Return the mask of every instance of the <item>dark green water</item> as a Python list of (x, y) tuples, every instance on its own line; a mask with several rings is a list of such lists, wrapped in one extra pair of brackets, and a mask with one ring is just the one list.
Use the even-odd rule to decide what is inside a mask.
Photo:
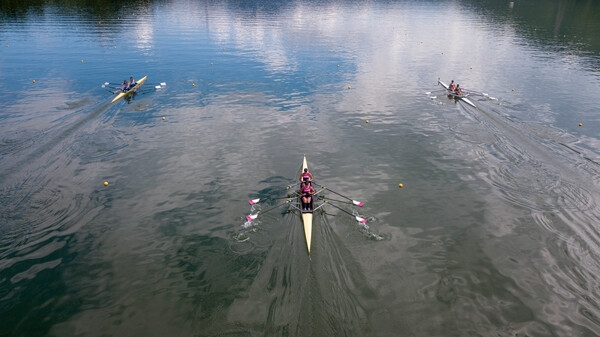
[[(0, 13), (0, 336), (600, 336), (600, 204), (600, 116), (597, 105), (600, 81), (600, 5), (595, 1), (461, 2), (435, 1), (295, 1), (291, 2), (183, 1), (96, 2), (2, 1)], [(318, 182), (366, 204), (356, 212), (369, 220), (365, 226), (331, 205), (315, 217), (311, 252), (308, 256), (299, 214), (277, 209), (250, 223), (244, 219), (250, 212), (249, 198), (286, 196), (281, 188), (294, 182), (304, 153)], [(149, 80), (133, 98), (110, 104), (113, 88), (130, 76)], [(446, 98), (437, 78), (463, 85), (477, 108)], [(352, 213), (350, 204), (336, 204)], [(279, 201), (267, 201), (264, 210)]]

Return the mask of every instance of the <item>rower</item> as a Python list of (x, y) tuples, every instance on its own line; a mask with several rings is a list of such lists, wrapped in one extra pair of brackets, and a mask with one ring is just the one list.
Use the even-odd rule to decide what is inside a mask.
[(452, 80), (449, 85), (448, 90), (451, 90), (449, 91), (454, 92), (456, 88), (456, 84), (455, 84), (454, 80)]
[(128, 84), (127, 80), (124, 80), (124, 81), (121, 87), (121, 92), (126, 92), (130, 89)]
[(135, 87), (136, 83), (133, 77), (130, 77), (129, 85), (129, 89), (133, 89), (131, 88)]
[(311, 211), (312, 209), (312, 195), (315, 194), (315, 191), (308, 180), (305, 180), (305, 181), (301, 183), (300, 191), (302, 202), (302, 211)]
[(300, 176), (300, 180), (301, 182), (308, 181), (310, 184), (313, 180), (313, 177), (311, 173), (308, 170), (308, 168), (304, 168), (304, 170), (301, 174)]
[(458, 96), (462, 96), (462, 89), (461, 89), (459, 84), (457, 84), (456, 86), (456, 90), (455, 88), (454, 93)]

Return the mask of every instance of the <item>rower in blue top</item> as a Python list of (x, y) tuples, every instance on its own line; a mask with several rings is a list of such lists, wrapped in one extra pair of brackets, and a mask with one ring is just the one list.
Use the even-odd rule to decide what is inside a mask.
[(124, 81), (121, 87), (121, 92), (126, 92), (134, 88), (137, 83), (135, 81), (133, 77), (130, 77), (129, 83), (127, 80), (124, 80)]

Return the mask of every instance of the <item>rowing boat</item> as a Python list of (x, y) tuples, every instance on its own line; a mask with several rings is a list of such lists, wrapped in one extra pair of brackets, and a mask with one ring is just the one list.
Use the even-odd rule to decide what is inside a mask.
[(472, 107), (476, 107), (474, 103), (473, 103), (465, 96), (460, 96), (450, 90), (448, 85), (443, 82), (440, 80), (438, 80), (438, 84), (442, 85), (447, 91), (449, 96), (451, 96), (455, 98), (456, 99), (460, 99), (464, 101), (466, 103), (472, 106)]
[[(308, 210), (302, 210), (302, 218), (305, 236), (307, 247), (308, 253), (310, 254), (311, 243), (312, 229), (312, 225), (314, 206), (313, 200), (311, 199), (310, 206)], [(308, 166), (306, 156), (303, 156), (302, 173), (306, 169), (308, 169)], [(301, 196), (300, 194), (298, 198), (299, 205), (303, 204), (302, 203)]]
[[(360, 223), (365, 224), (367, 219), (345, 209), (331, 202), (345, 202), (343, 201), (326, 199), (321, 193), (328, 191), (347, 200), (347, 203), (355, 206), (362, 207), (364, 202), (358, 201), (330, 189), (326, 186), (320, 185), (313, 181), (312, 185), (320, 188), (312, 196), (308, 209), (304, 208), (302, 202), (302, 196), (301, 192), (296, 190), (293, 194), (286, 197), (284, 201), (268, 208), (246, 216), (246, 221), (252, 221), (258, 218), (259, 214), (264, 214), (283, 206), (287, 205), (300, 212), (303, 224), (304, 231), (308, 254), (310, 254), (311, 246), (312, 232), (313, 216), (314, 212), (322, 208), (326, 205), (330, 205), (343, 212), (355, 218)], [(256, 198), (248, 201), (251, 206), (263, 202), (263, 198)], [(306, 156), (303, 156), (301, 172), (308, 168)], [(296, 183), (291, 185), (286, 186), (285, 190), (293, 189), (297, 187), (300, 183)]]
[(121, 92), (110, 102), (113, 103), (130, 94), (136, 91), (146, 81), (147, 77), (148, 76), (145, 76), (139, 80), (133, 88), (125, 92)]

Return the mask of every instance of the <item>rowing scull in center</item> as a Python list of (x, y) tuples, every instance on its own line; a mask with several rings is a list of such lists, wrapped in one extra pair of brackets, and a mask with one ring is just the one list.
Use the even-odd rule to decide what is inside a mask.
[[(319, 191), (312, 190), (311, 200), (308, 204), (303, 204), (302, 197), (302, 191), (295, 192), (293, 196), (289, 196), (285, 198), (286, 200), (265, 210), (246, 216), (247, 221), (255, 220), (259, 215), (259, 213), (264, 214), (272, 210), (288, 204), (293, 208), (301, 212), (301, 215), (307, 248), (308, 253), (310, 254), (312, 237), (313, 217), (314, 212), (328, 204), (354, 217), (359, 222), (364, 224), (368, 220), (355, 214), (351, 213), (345, 209), (330, 202), (330, 200), (326, 200), (323, 196), (318, 197), (321, 202), (315, 202), (316, 195), (325, 191), (329, 191), (343, 198), (347, 199), (350, 204), (357, 206), (363, 206), (363, 202), (354, 200), (330, 189), (325, 186), (319, 185), (313, 181), (311, 184), (319, 187)], [(306, 156), (303, 157), (301, 172), (308, 171), (308, 166)], [(263, 200), (260, 198), (249, 200), (250, 205), (255, 205)], [(287, 190), (299, 185), (297, 184), (286, 186)], [(296, 203), (292, 202), (296, 199)]]
[(146, 81), (147, 77), (148, 76), (144, 76), (144, 77), (137, 81), (137, 82), (134, 87), (124, 92), (121, 92), (110, 102), (113, 103), (126, 96), (138, 90), (141, 85)]
[(458, 95), (452, 91), (450, 90), (449, 86), (440, 80), (438, 78), (438, 84), (442, 85), (447, 91), (449, 96), (450, 95), (453, 96), (455, 98), (463, 100), (466, 103), (472, 106), (472, 107), (476, 107), (474, 103), (472, 103), (469, 99), (462, 95)]
[[(310, 254), (311, 243), (312, 231), (312, 225), (314, 206), (314, 194), (309, 204), (308, 210), (302, 210), (301, 212), (305, 236), (307, 247), (308, 253)], [(306, 156), (303, 157), (302, 171), (309, 168), (308, 167)], [(301, 201), (302, 196), (299, 196), (299, 200), (300, 206), (302, 203), (302, 199)]]

